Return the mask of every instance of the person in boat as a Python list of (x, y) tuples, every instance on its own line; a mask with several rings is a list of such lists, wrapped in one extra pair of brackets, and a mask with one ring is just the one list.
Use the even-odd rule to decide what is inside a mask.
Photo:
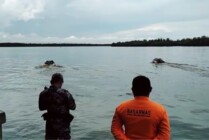
[(46, 62), (45, 60), (45, 65), (55, 65), (55, 62), (52, 60), (47, 60)]
[(38, 68), (43, 68), (56, 67), (63, 67), (59, 65), (56, 65), (54, 61), (52, 60), (47, 60), (47, 62), (46, 60), (44, 64), (37, 67)]
[(132, 85), (132, 89), (134, 97), (134, 99), (126, 101), (122, 103), (116, 108), (115, 113), (112, 120), (111, 132), (116, 140), (170, 140), (170, 125), (168, 115), (166, 110), (162, 105), (151, 100), (150, 100), (149, 96), (152, 89), (150, 82), (150, 81), (147, 77), (143, 76), (138, 76), (133, 79)]
[(156, 58), (154, 59), (153, 59), (152, 63), (157, 64), (165, 63), (165, 61), (160, 58)]

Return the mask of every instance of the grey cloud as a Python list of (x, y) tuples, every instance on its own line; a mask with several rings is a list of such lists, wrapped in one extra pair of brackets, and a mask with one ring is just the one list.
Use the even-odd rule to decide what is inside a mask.
[(36, 18), (36, 16), (44, 10), (45, 3), (44, 0), (32, 0), (34, 1), (24, 0), (21, 1), (17, 0), (1, 0), (0, 7), (0, 18), (1, 20), (0, 24), (3, 26), (9, 26), (14, 21), (20, 20), (27, 21)]
[[(177, 38), (186, 36), (190, 36), (202, 34), (209, 35), (209, 33), (205, 30), (208, 26), (206, 24), (202, 25), (203, 22), (209, 20), (209, 12), (208, 8), (209, 2), (208, 0), (164, 0), (58, 0), (30, 0), (31, 4), (27, 2), (28, 0), (21, 1), (29, 8), (23, 9), (20, 5), (19, 11), (10, 11), (11, 7), (5, 8), (2, 13), (2, 4), (0, 4), (0, 25), (4, 24), (8, 26), (0, 26), (0, 32), (11, 34), (21, 34), (25, 35), (35, 33), (41, 37), (46, 38), (51, 36), (60, 39), (75, 36), (74, 41), (78, 41), (80, 39), (91, 39), (89, 40), (97, 39), (96, 36), (101, 36), (99, 40), (103, 39), (108, 42), (116, 40), (119, 36), (123, 40), (128, 39), (156, 37), (168, 37)], [(161, 25), (168, 28), (166, 29), (172, 32), (165, 32), (165, 30), (160, 30), (156, 31), (152, 30), (149, 31), (141, 30), (154, 25)], [(174, 30), (174, 27), (179, 29)], [(19, 0), (12, 0), (17, 2)], [(39, 1), (45, 2), (43, 4)], [(26, 13), (24, 14), (17, 14), (19, 13)], [(71, 40), (67, 40), (72, 42), (72, 37)], [(7, 16), (11, 14), (13, 16)], [(139, 33), (138, 29), (141, 29)], [(197, 25), (201, 26), (197, 27)]]

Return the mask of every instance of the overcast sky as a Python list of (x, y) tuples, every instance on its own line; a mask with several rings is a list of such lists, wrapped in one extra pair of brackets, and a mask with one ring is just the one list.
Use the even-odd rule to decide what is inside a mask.
[(209, 0), (0, 0), (0, 42), (34, 42), (41, 43), (46, 42), (53, 43), (51, 42), (66, 43), (109, 43), (121, 41), (125, 41), (145, 39), (162, 38), (180, 39), (190, 37), (196, 37), (204, 35), (209, 36)]

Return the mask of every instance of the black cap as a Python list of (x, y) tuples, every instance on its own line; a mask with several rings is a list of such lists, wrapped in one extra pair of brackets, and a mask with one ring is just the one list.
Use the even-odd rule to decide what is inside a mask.
[(58, 82), (64, 82), (63, 77), (61, 73), (54, 73), (51, 78), (51, 84)]

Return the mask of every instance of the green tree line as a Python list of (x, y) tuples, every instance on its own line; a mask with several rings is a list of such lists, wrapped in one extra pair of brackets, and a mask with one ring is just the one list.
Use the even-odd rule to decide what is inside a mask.
[(72, 43), (0, 43), (0, 47), (46, 47), (50, 46), (51, 47), (59, 47), (57, 46), (64, 47), (72, 47), (70, 46), (75, 47), (79, 47), (88, 46), (86, 47), (91, 46), (110, 46), (110, 44), (88, 44)]
[(160, 39), (146, 40), (138, 40), (123, 42), (112, 43), (111, 46), (115, 47), (117, 46), (121, 47), (119, 46), (137, 46), (135, 47), (140, 46), (209, 46), (209, 37), (203, 36), (202, 37), (186, 38), (187, 39), (176, 40), (172, 40), (168, 38), (166, 39), (158, 38)]

